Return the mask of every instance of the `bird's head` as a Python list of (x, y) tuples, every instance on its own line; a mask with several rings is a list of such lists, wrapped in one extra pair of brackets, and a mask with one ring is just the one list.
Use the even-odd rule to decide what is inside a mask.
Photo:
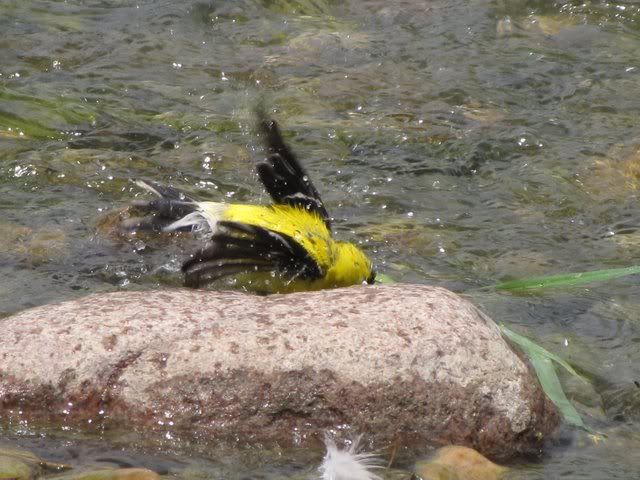
[(373, 284), (375, 280), (375, 271), (373, 268), (371, 260), (356, 245), (346, 242), (336, 242), (335, 262), (329, 273), (335, 282), (336, 286), (346, 286), (364, 283)]

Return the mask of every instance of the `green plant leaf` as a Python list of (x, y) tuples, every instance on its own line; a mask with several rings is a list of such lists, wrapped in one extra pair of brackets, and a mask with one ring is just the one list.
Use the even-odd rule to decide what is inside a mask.
[(563, 367), (572, 375), (586, 383), (590, 382), (572, 368), (570, 364), (558, 356), (552, 353), (525, 337), (509, 329), (505, 325), (500, 325), (499, 327), (502, 333), (514, 343), (518, 345), (529, 358), (535, 356), (548, 358), (554, 361)]
[(575, 371), (568, 363), (556, 355), (548, 351), (527, 338), (514, 332), (503, 325), (498, 326), (504, 335), (521, 349), (529, 359), (534, 370), (547, 397), (556, 405), (565, 421), (570, 424), (582, 428), (587, 431), (592, 432), (584, 423), (578, 412), (565, 395), (553, 364), (555, 362), (565, 368), (569, 373), (583, 381), (589, 383), (586, 379)]
[(529, 358), (543, 389), (548, 397), (557, 407), (565, 421), (570, 424), (584, 429), (589, 431), (578, 412), (565, 395), (551, 359), (538, 355), (531, 355)]
[(598, 270), (594, 271), (578, 273), (572, 273), (556, 275), (537, 277), (526, 279), (510, 281), (499, 283), (492, 287), (497, 290), (522, 291), (528, 291), (553, 287), (564, 287), (575, 286), (587, 283), (599, 281), (604, 281), (621, 277), (640, 273), (640, 266), (631, 266), (622, 268)]
[(381, 273), (377, 273), (375, 283), (378, 284), (390, 284), (397, 283), (393, 278), (388, 275)]

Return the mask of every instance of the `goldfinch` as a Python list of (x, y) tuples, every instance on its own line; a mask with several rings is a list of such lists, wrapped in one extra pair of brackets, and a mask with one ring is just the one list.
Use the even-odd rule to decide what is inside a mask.
[(371, 261), (355, 244), (333, 240), (331, 229), (331, 221), (319, 194), (293, 153), (285, 143), (275, 121), (259, 119), (258, 130), (265, 143), (268, 157), (257, 165), (258, 176), (274, 202), (268, 205), (234, 204), (196, 200), (173, 188), (138, 180), (136, 184), (160, 198), (133, 204), (148, 215), (143, 218), (131, 219), (129, 227), (160, 230), (166, 232), (186, 230), (204, 232), (207, 239), (206, 245), (182, 265), (186, 286), (196, 288), (229, 276), (233, 277), (237, 286), (260, 293), (283, 293), (341, 287), (364, 283), (374, 283), (375, 275)]

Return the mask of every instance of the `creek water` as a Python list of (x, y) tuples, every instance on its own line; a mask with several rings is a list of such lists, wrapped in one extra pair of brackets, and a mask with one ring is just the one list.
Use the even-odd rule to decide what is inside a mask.
[[(640, 304), (636, 277), (576, 288), (551, 289), (527, 296), (479, 290), (502, 280), (640, 264), (640, 213), (637, 207), (640, 178), (640, 3), (632, 1), (415, 1), (242, 0), (238, 1), (88, 0), (2, 0), (0, 10), (0, 316), (30, 307), (101, 291), (180, 286), (184, 243), (117, 235), (111, 214), (141, 195), (131, 178), (151, 179), (181, 188), (192, 195), (215, 201), (268, 202), (253, 170), (261, 151), (252, 132), (253, 110), (260, 103), (276, 118), (325, 200), (340, 238), (361, 243), (381, 271), (399, 281), (440, 285), (464, 294), (492, 316), (569, 361), (592, 380), (588, 386), (569, 376), (561, 376), (567, 394), (592, 428), (608, 435), (600, 441), (578, 430), (546, 448), (543, 458), (514, 464), (513, 478), (635, 478), (640, 466), (640, 427), (640, 395), (633, 390), (640, 375)], [(28, 444), (38, 438), (37, 452), (63, 458), (57, 438), (27, 429), (18, 439)], [(255, 466), (250, 478), (284, 478), (300, 466), (280, 461)], [(247, 467), (240, 461), (226, 469), (224, 478), (242, 477)], [(224, 477), (206, 462), (198, 476)], [(67, 439), (82, 456), (82, 442)]]

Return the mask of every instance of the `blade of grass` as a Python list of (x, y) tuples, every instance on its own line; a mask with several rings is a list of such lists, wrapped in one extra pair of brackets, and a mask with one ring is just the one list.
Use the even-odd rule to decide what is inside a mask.
[(492, 287), (497, 290), (520, 291), (527, 291), (555, 287), (564, 287), (575, 286), (587, 283), (599, 281), (604, 281), (640, 273), (640, 266), (632, 266), (622, 268), (598, 270), (588, 272), (563, 274), (510, 281), (499, 283)]
[(502, 333), (522, 350), (529, 359), (534, 370), (546, 395), (556, 406), (567, 423), (582, 428), (589, 432), (593, 432), (584, 423), (578, 412), (565, 395), (553, 364), (555, 362), (563, 367), (571, 374), (583, 381), (589, 382), (579, 374), (565, 361), (556, 355), (548, 351), (527, 338), (514, 332), (503, 325), (498, 326)]
[(547, 396), (557, 407), (565, 421), (570, 424), (584, 429), (590, 431), (584, 423), (580, 415), (565, 395), (551, 359), (538, 355), (532, 355), (528, 357)]
[(571, 367), (566, 361), (525, 337), (509, 329), (505, 325), (500, 325), (499, 327), (502, 333), (514, 343), (518, 345), (528, 357), (536, 356), (548, 358), (556, 362), (568, 371), (572, 375), (586, 383), (590, 382), (582, 376)]

